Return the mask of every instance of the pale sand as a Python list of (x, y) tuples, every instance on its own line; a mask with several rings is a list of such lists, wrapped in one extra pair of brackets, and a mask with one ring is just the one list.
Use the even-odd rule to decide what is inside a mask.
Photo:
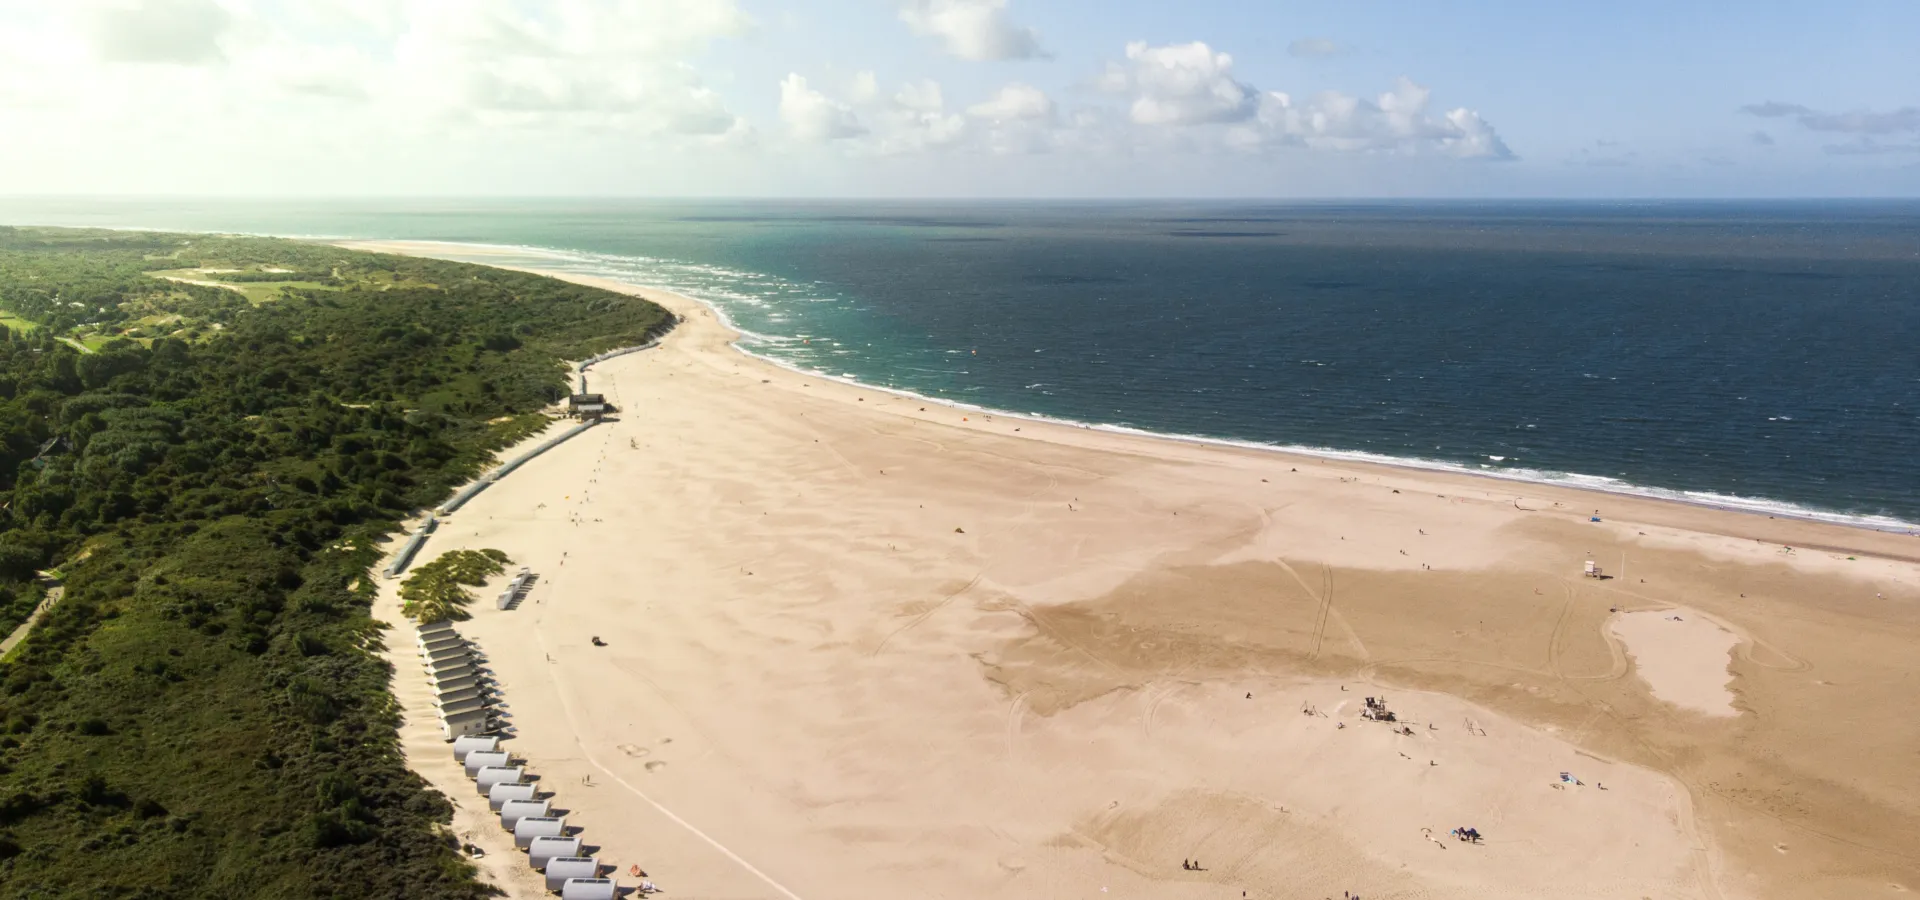
[(1690, 609), (1664, 609), (1622, 613), (1608, 620), (1610, 632), (1624, 642), (1638, 676), (1646, 681), (1654, 696), (1679, 707), (1712, 716), (1738, 715), (1730, 685), (1734, 675), (1730, 670), (1731, 654), (1739, 642), (1738, 636), (1706, 619)]
[[(511, 742), (610, 862), (643, 864), (672, 897), (1247, 897), (1612, 898), (1889, 896), (1920, 884), (1920, 720), (1910, 703), (1920, 619), (1920, 539), (1509, 482), (1142, 438), (972, 413), (796, 374), (737, 354), (711, 312), (681, 297), (645, 292), (688, 318), (660, 348), (600, 364), (591, 381), (625, 412), (494, 485), (443, 526), (424, 557), (460, 547), (499, 547), (543, 577), (519, 610), (494, 611), (487, 591), (462, 629), (490, 651), (519, 733)], [(1733, 631), (1735, 716), (1703, 717), (1655, 697), (1606, 627), (1615, 610), (1667, 609), (1685, 603)], [(406, 624), (391, 632), (410, 760), (465, 807), (483, 806), (437, 737)], [(1358, 717), (1362, 696), (1382, 694), (1413, 725), (1411, 737)], [(499, 832), (465, 812), (460, 822), (510, 861)], [(517, 896), (536, 896), (539, 884), (507, 865), (499, 875)], [(1456, 825), (1478, 826), (1488, 843), (1467, 847), (1444, 837)], [(1578, 576), (1588, 557), (1620, 576), (1604, 582)], [(448, 256), (447, 246), (360, 245)], [(376, 614), (399, 620), (390, 582)], [(1586, 783), (1559, 789), (1561, 770)]]

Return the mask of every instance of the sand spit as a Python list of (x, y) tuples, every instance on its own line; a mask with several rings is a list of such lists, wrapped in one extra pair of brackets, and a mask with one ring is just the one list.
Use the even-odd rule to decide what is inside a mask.
[[(1920, 884), (1920, 716), (1908, 707), (1920, 613), (1920, 541), (1908, 537), (1539, 486), (1119, 435), (956, 410), (790, 372), (738, 354), (712, 313), (684, 298), (647, 292), (688, 319), (660, 348), (599, 364), (593, 382), (623, 414), (503, 479), (442, 525), (421, 559), (459, 547), (499, 547), (541, 576), (518, 609), (477, 608), (460, 630), (485, 646), (513, 716), (512, 750), (555, 789), (604, 859), (643, 866), (673, 897), (1228, 897), (1685, 898), (1892, 896)], [(1669, 704), (1643, 681), (1653, 645), (1612, 634), (1615, 615), (1684, 606), (1739, 635), (1730, 663), (1736, 716), (1707, 716)], [(399, 680), (410, 759), (464, 805), (478, 798), (446, 772), (430, 709)], [(361, 244), (363, 248), (482, 258), (457, 248)], [(1385, 697), (1395, 722), (1362, 718), (1367, 696)], [(516, 896), (539, 893), (507, 868), (500, 876)], [(1476, 846), (1447, 835), (1461, 825), (1485, 835)], [(1590, 557), (1618, 578), (1581, 578)], [(378, 614), (398, 621), (390, 581)]]

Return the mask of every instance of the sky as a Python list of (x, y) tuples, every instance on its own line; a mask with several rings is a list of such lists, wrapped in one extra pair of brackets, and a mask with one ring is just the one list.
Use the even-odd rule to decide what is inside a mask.
[(0, 0), (0, 194), (236, 196), (1259, 197), (1918, 197), (1920, 182), (1920, 5), (1907, 0), (1806, 2), (1288, 2), (1281, 0), (47, 0)]

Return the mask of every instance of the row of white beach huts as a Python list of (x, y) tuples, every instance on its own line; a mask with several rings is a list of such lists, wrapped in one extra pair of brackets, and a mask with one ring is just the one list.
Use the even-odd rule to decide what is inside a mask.
[(500, 749), (500, 737), (473, 735), (454, 740), (454, 756), (488, 802), (490, 810), (498, 814), (502, 827), (513, 834), (516, 848), (526, 852), (532, 868), (543, 873), (547, 890), (560, 894), (562, 900), (612, 900), (620, 893), (617, 880), (601, 876), (603, 865), (596, 857), (582, 856), (582, 839), (576, 834), (570, 834), (564, 817), (552, 815), (551, 799), (542, 799), (536, 783), (528, 779), (524, 761), (515, 761), (509, 752)]
[(565, 817), (553, 815), (550, 799), (542, 798), (536, 783), (528, 778), (525, 766), (502, 749), (494, 707), (496, 688), (475, 648), (444, 621), (420, 626), (419, 648), (430, 679), (446, 737), (452, 742), (454, 754), (507, 831), (513, 833), (516, 847), (527, 852), (531, 866), (544, 874), (547, 889), (560, 894), (563, 900), (612, 900), (618, 893), (617, 881), (600, 876), (602, 867), (597, 858), (581, 855), (581, 838), (568, 833)]

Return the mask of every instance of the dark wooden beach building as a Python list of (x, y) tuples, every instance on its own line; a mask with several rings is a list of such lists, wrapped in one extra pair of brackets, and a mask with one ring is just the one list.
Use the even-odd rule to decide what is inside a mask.
[(604, 395), (597, 393), (577, 393), (570, 395), (567, 414), (580, 418), (597, 418), (614, 410), (604, 399)]

